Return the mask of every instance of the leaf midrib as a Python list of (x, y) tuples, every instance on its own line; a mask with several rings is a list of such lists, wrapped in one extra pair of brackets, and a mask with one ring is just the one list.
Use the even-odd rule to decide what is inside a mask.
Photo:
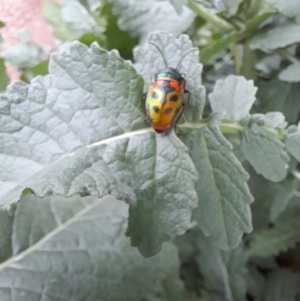
[(64, 223), (61, 224), (56, 228), (52, 231), (47, 234), (41, 239), (30, 247), (25, 250), (17, 255), (10, 258), (1, 264), (0, 265), (0, 271), (1, 271), (6, 268), (11, 264), (23, 258), (39, 248), (42, 244), (46, 242), (54, 236), (62, 231), (75, 222), (81, 217), (85, 214), (87, 213), (98, 205), (105, 200), (105, 196), (104, 198), (98, 199), (97, 199), (92, 203), (88, 205)]
[[(251, 254), (255, 254), (255, 250), (257, 250), (261, 253), (262, 253), (266, 252), (264, 251), (270, 249), (270, 246), (275, 246), (279, 243), (281, 243), (290, 239), (295, 238), (295, 240), (292, 244), (296, 244), (297, 241), (300, 240), (300, 232), (297, 228), (296, 230), (298, 231), (295, 231), (287, 233), (280, 235), (277, 237), (267, 241), (268, 243), (263, 244), (261, 240), (258, 248), (258, 246), (257, 246), (254, 248), (249, 249), (249, 253)], [(278, 252), (280, 251), (276, 251), (276, 255)], [(267, 256), (269, 255), (264, 255), (264, 257)], [(288, 247), (287, 245), (286, 249)], [(298, 236), (298, 240), (297, 238)]]

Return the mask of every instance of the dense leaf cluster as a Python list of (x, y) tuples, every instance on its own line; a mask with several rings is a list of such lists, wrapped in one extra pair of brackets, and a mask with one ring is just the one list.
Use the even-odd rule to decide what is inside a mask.
[[(51, 55), (24, 31), (19, 32), (20, 43), (7, 50), (0, 59), (0, 188), (0, 260), (0, 301), (43, 300), (165, 301), (264, 300), (300, 300), (300, 191), (300, 0), (223, 0), (219, 1), (201, 0), (134, 0), (64, 0), (61, 5), (51, 1), (44, 2), (43, 13), (56, 39), (56, 48)], [(175, 67), (185, 53), (192, 49), (180, 66), (180, 71), (186, 74), (187, 88), (190, 92), (190, 104), (194, 109), (186, 108), (175, 129), (166, 134), (156, 134), (145, 120), (142, 96), (147, 89), (154, 73), (165, 67), (161, 54), (147, 42), (155, 43), (162, 51), (168, 66)], [(21, 81), (10, 84), (5, 71), (5, 62), (21, 72)]]

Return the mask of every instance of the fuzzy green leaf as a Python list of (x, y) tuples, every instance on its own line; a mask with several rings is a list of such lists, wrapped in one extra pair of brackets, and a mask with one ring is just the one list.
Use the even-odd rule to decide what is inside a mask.
[(268, 0), (266, 1), (272, 4), (272, 5), (278, 9), (278, 11), (285, 15), (289, 17), (294, 17), (300, 14), (300, 1), (298, 0), (288, 0), (290, 1), (282, 0)]
[(288, 130), (288, 134), (286, 137), (285, 142), (287, 150), (300, 162), (300, 121), (298, 125), (299, 126), (291, 126)]
[(241, 132), (241, 148), (246, 158), (250, 163), (258, 174), (260, 174), (271, 181), (275, 182), (279, 182), (285, 178), (287, 173), (286, 168), (286, 164), (289, 160), (288, 156), (284, 150), (284, 144), (278, 139), (276, 135), (266, 130), (263, 126), (253, 123), (250, 127)]
[(204, 292), (204, 296), (209, 300), (221, 301), (224, 300), (237, 300), (241, 301), (246, 300), (246, 279), (247, 267), (246, 269), (247, 256), (242, 245), (230, 251), (222, 251), (218, 249), (210, 238), (206, 238), (202, 235), (196, 241), (198, 249), (197, 262), (200, 272), (203, 278), (202, 284)]
[(283, 129), (287, 126), (287, 122), (285, 122), (285, 116), (280, 112), (269, 112), (265, 114), (264, 118), (265, 124), (269, 126), (274, 128)]
[(256, 35), (252, 40), (250, 46), (253, 49), (259, 49), (266, 52), (269, 52), (278, 48), (283, 48), (300, 42), (300, 25), (294, 24), (283, 24), (271, 29), (267, 32)]
[(253, 80), (247, 80), (241, 76), (237, 76), (231, 75), (224, 80), (218, 80), (215, 85), (213, 92), (209, 96), (210, 104), (212, 108), (213, 112), (221, 113), (225, 112), (225, 116), (222, 118), (229, 120), (241, 120), (247, 116), (255, 100), (255, 96), (257, 89), (254, 85)]
[(300, 279), (299, 274), (289, 271), (285, 269), (278, 269), (271, 273), (268, 278), (264, 292), (262, 300), (265, 301), (296, 301), (296, 298), (299, 292), (299, 283)]
[(6, 225), (5, 231), (1, 237), (1, 244), (3, 248), (3, 235), (7, 237), (9, 242), (1, 253), (3, 259), (3, 251), (7, 260), (0, 265), (0, 293), (2, 301), (26, 300), (73, 301), (88, 300), (100, 300), (115, 301), (124, 300), (139, 301), (151, 296), (155, 296), (161, 292), (161, 283), (170, 276), (179, 281), (178, 274), (178, 262), (176, 249), (170, 244), (166, 244), (160, 254), (150, 259), (143, 259), (136, 249), (130, 246), (130, 240), (124, 236), (128, 215), (128, 206), (109, 195), (99, 200), (92, 197), (79, 198), (47, 197), (41, 200), (29, 194), (21, 199), (19, 203), (6, 214), (12, 222)]
[[(49, 65), (49, 76), (36, 78), (30, 85), (15, 83), (1, 98), (1, 122), (3, 129), (1, 136), (1, 155), (3, 167), (0, 204), (6, 208), (18, 200), (25, 189), (29, 188), (38, 196), (44, 196), (48, 194), (71, 196), (75, 194), (101, 196), (110, 194), (131, 203), (128, 231), (133, 245), (138, 247), (144, 256), (150, 256), (159, 252), (164, 241), (168, 241), (178, 234), (184, 233), (189, 225), (192, 210), (197, 204), (197, 196), (194, 186), (197, 177), (197, 173), (185, 147), (173, 133), (166, 135), (155, 134), (146, 124), (142, 99), (143, 82), (130, 63), (121, 59), (115, 51), (108, 53), (95, 44), (89, 48), (75, 41), (67, 51), (53, 55)], [(186, 46), (178, 42), (179, 47)]]
[(273, 228), (256, 232), (252, 237), (250, 244), (249, 254), (252, 256), (257, 256), (266, 257), (279, 254), (280, 252), (285, 251), (294, 246), (300, 239), (300, 217), (299, 211), (295, 211), (293, 215), (286, 213), (276, 221)]
[(149, 33), (159, 30), (165, 30), (168, 32), (172, 33), (176, 36), (187, 30), (192, 23), (194, 18), (194, 13), (184, 6), (182, 12), (179, 16), (170, 1), (148, 0), (139, 0), (135, 1), (121, 0), (109, 0), (107, 1), (113, 5), (113, 13), (119, 17), (118, 24), (121, 29), (129, 32), (134, 36), (140, 37), (143, 41), (147, 37)]
[(300, 92), (300, 83), (290, 83), (284, 82), (280, 80), (276, 77), (275, 77), (268, 82), (261, 81), (258, 85), (258, 90), (257, 97), (260, 104), (259, 108), (261, 113), (267, 113), (271, 111), (279, 111), (283, 113), (286, 119), (289, 123), (293, 123), (297, 120), (298, 111), (300, 108), (299, 96)]
[(283, 81), (292, 82), (300, 82), (300, 63), (295, 63), (291, 65), (290, 65), (284, 69), (279, 73), (279, 79)]
[(200, 178), (196, 183), (196, 189), (198, 193), (199, 203), (197, 208), (194, 212), (194, 216), (202, 230), (206, 236), (211, 236), (218, 247), (225, 250), (236, 247), (240, 241), (243, 233), (248, 233), (252, 231), (250, 205), (253, 199), (249, 191), (247, 184), (248, 175), (243, 169), (240, 163), (233, 153), (231, 145), (229, 143), (220, 132), (217, 119), (213, 119), (207, 126), (199, 129), (196, 128), (181, 134), (180, 137), (189, 148)]

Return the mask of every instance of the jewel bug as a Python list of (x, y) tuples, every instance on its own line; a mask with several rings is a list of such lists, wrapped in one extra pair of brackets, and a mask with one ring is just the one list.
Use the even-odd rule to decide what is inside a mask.
[[(148, 89), (148, 92), (144, 94), (146, 115), (150, 122), (153, 129), (158, 133), (162, 133), (172, 128), (178, 121), (183, 111), (184, 107), (187, 107), (189, 102), (189, 92), (186, 88), (185, 74), (179, 73), (179, 67), (185, 57), (191, 52), (198, 49), (191, 49), (184, 54), (178, 63), (176, 68), (169, 67), (163, 54), (159, 47), (153, 43), (149, 42), (152, 45), (160, 52), (164, 61), (166, 68), (159, 71), (155, 74), (151, 84)], [(184, 101), (184, 94), (187, 94), (187, 102)]]

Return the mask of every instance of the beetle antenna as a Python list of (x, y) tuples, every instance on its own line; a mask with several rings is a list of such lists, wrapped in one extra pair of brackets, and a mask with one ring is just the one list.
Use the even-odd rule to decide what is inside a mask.
[(168, 65), (164, 56), (160, 48), (155, 44), (151, 42), (147, 42), (150, 44), (156, 47), (157, 49), (160, 53), (162, 57), (165, 64), (166, 68), (168, 68)]
[(185, 57), (190, 53), (199, 49), (195, 48), (193, 49), (192, 49), (188, 51), (183, 55), (178, 64), (176, 67), (177, 71), (179, 67)]

